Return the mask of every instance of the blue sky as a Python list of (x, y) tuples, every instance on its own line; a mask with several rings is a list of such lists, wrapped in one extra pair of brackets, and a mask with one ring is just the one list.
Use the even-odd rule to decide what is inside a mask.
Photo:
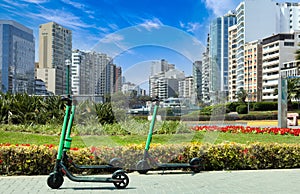
[[(115, 63), (123, 68), (124, 74), (128, 69), (137, 74), (146, 74), (134, 70), (139, 66), (148, 67), (149, 61), (165, 59), (170, 63), (175, 64), (177, 68), (184, 71), (187, 75), (191, 74), (192, 69), (191, 65), (194, 60), (200, 60), (206, 41), (208, 30), (208, 24), (213, 18), (223, 15), (237, 6), (242, 0), (88, 0), (0, 0), (0, 18), (14, 20), (30, 28), (34, 31), (36, 42), (36, 54), (38, 52), (38, 33), (39, 25), (47, 22), (54, 21), (73, 31), (73, 49), (94, 50), (100, 52), (106, 53), (113, 58)], [(144, 71), (149, 71), (149, 68), (145, 68)], [(298, 2), (293, 0), (289, 2)], [(38, 61), (37, 55), (35, 60)], [(276, 2), (283, 2), (279, 0)]]

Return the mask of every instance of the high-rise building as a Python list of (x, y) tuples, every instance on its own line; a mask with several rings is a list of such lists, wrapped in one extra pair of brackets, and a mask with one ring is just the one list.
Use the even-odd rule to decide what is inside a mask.
[[(150, 76), (149, 81), (149, 93), (151, 97), (155, 97), (157, 96), (161, 99), (166, 99), (170, 97), (177, 97), (179, 94), (179, 81), (184, 79), (185, 77), (184, 72), (180, 71), (176, 69), (174, 64), (167, 64), (165, 60), (161, 61), (162, 66), (166, 67), (167, 68), (163, 68), (160, 72)], [(157, 65), (157, 63), (153, 64), (151, 65)]]
[(194, 102), (199, 101), (202, 99), (202, 61), (195, 61), (193, 64), (193, 73), (194, 85), (195, 97)]
[(287, 2), (283, 3), (276, 3), (276, 4), (279, 8), (280, 22), (278, 22), (279, 28), (279, 32), (290, 32), (299, 31), (300, 29), (300, 24), (299, 26), (300, 20), (300, 3), (292, 3)]
[(228, 82), (228, 90), (229, 88), (228, 98), (230, 102), (237, 101), (236, 94), (237, 96), (236, 84), (237, 80), (237, 76), (236, 72), (237, 68), (237, 55), (236, 57), (237, 51), (237, 25), (234, 25), (228, 28), (229, 37), (228, 35), (228, 43), (229, 47), (228, 54), (229, 63)]
[(121, 90), (122, 78), (122, 71), (121, 67), (117, 67), (112, 61), (111, 57), (107, 56), (106, 54), (93, 52), (86, 52), (78, 50), (74, 50), (72, 53), (71, 79), (72, 91), (73, 94), (82, 95), (98, 95), (103, 96), (107, 94), (111, 94)]
[(33, 34), (33, 30), (26, 27), (21, 24), (11, 20), (0, 20), (0, 88), (3, 93), (10, 92), (14, 94), (17, 93), (21, 93), (25, 92), (31, 94), (34, 92), (34, 86), (35, 48), (35, 42)]
[(113, 68), (113, 76), (114, 74), (113, 83), (114, 89), (113, 93), (117, 92), (122, 90), (122, 68), (118, 66), (114, 65)]
[(244, 90), (246, 91), (247, 95), (246, 101), (253, 102), (258, 102), (262, 100), (262, 45), (260, 41), (254, 41), (245, 44), (244, 58), (244, 79), (245, 83)]
[(237, 76), (237, 92), (244, 87), (244, 47), (245, 43), (260, 39), (268, 36), (279, 31), (277, 22), (279, 22), (277, 17), (278, 11), (276, 7), (276, 3), (271, 0), (246, 0), (240, 3), (236, 9), (237, 23), (237, 72), (236, 70)]
[(229, 12), (229, 13), (221, 17), (214, 19), (210, 24), (210, 40), (209, 47), (210, 45), (209, 52), (209, 59), (210, 81), (210, 87), (209, 91), (212, 98), (220, 92), (228, 93), (228, 28), (231, 26), (236, 24), (236, 17), (233, 13)]
[(210, 75), (209, 64), (209, 40), (210, 38), (208, 33), (206, 50), (203, 54), (202, 63), (202, 99), (203, 103), (208, 104), (210, 103), (209, 86)]
[(71, 60), (72, 54), (72, 31), (54, 22), (50, 22), (45, 24), (40, 25), (39, 30), (39, 69), (37, 69), (37, 78), (43, 80), (46, 84), (47, 90), (57, 95), (65, 94), (67, 82), (66, 81), (66, 69), (65, 60)]
[(274, 34), (292, 32), (299, 29), (300, 27), (299, 23), (300, 19), (299, 13), (300, 7), (300, 3), (277, 3), (271, 0), (246, 0), (241, 2), (235, 10), (237, 18), (237, 89), (239, 90), (245, 86), (244, 79), (244, 47), (245, 43), (249, 42), (254, 41), (268, 37)]
[(163, 59), (159, 61), (152, 61), (151, 68), (151, 72), (150, 76), (151, 76), (155, 75), (161, 72), (166, 72), (170, 70), (170, 69), (174, 69), (175, 67), (175, 65), (173, 64), (169, 64), (167, 60)]
[(74, 50), (72, 53), (72, 57), (71, 76), (71, 89), (73, 94), (78, 95), (94, 94), (95, 90), (94, 85), (93, 79), (94, 81), (94, 65), (88, 53), (78, 50)]
[(262, 100), (265, 101), (276, 101), (279, 96), (274, 94), (275, 89), (278, 88), (278, 84), (279, 74), (281, 69), (286, 69), (288, 62), (295, 60), (295, 52), (300, 49), (299, 45), (300, 41), (300, 31), (292, 33), (280, 33), (266, 38), (262, 40), (262, 58), (263, 62), (262, 67), (263, 67), (262, 72), (263, 74), (262, 79), (263, 83), (262, 84), (263, 89), (262, 92), (263, 93)]
[(178, 91), (179, 89), (179, 95), (177, 95), (181, 98), (187, 98), (192, 100), (193, 96), (194, 98), (195, 91), (194, 82), (194, 78), (191, 76), (187, 76), (189, 77), (186, 77), (182, 80), (179, 81), (179, 86), (177, 87), (179, 87)]

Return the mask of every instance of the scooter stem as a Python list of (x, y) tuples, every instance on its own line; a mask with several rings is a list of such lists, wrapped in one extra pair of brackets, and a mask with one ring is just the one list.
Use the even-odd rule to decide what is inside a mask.
[(151, 121), (148, 135), (145, 147), (145, 150), (149, 150), (151, 141), (152, 139), (153, 131), (155, 123), (157, 113), (159, 101), (156, 101), (155, 104), (152, 117)]

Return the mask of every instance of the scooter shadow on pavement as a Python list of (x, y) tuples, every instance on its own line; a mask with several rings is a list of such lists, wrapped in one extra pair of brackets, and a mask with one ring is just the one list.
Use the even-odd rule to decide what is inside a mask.
[[(67, 190), (82, 191), (80, 190), (84, 191), (88, 191), (91, 190), (89, 191), (98, 190), (106, 190), (115, 191), (120, 190), (120, 189), (113, 187), (95, 187), (88, 186), (84, 187), (62, 187), (57, 190)], [(124, 190), (131, 190), (136, 189), (135, 187), (128, 187)]]

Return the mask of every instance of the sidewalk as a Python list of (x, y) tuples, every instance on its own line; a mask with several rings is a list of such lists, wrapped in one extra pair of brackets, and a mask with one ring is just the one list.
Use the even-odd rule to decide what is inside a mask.
[[(51, 189), (47, 186), (46, 181), (48, 176), (18, 176), (0, 177), (0, 193), (7, 194), (32, 194), (39, 193), (43, 194), (48, 193), (105, 193), (130, 193), (138, 194), (142, 193), (151, 194), (155, 193), (159, 194), (168, 193), (174, 194), (175, 193), (181, 194), (190, 193), (251, 193), (273, 193), (300, 193), (300, 169), (289, 169), (287, 170), (263, 170), (241, 171), (226, 171), (204, 172), (197, 174), (169, 171), (164, 174), (160, 171), (152, 171), (145, 175), (140, 175), (136, 172), (128, 174), (130, 182), (127, 188), (123, 190), (119, 190), (115, 189), (114, 185), (110, 183), (79, 183), (73, 182), (65, 177), (64, 183), (60, 189), (56, 190)], [(110, 177), (110, 175), (105, 175), (105, 177)]]

